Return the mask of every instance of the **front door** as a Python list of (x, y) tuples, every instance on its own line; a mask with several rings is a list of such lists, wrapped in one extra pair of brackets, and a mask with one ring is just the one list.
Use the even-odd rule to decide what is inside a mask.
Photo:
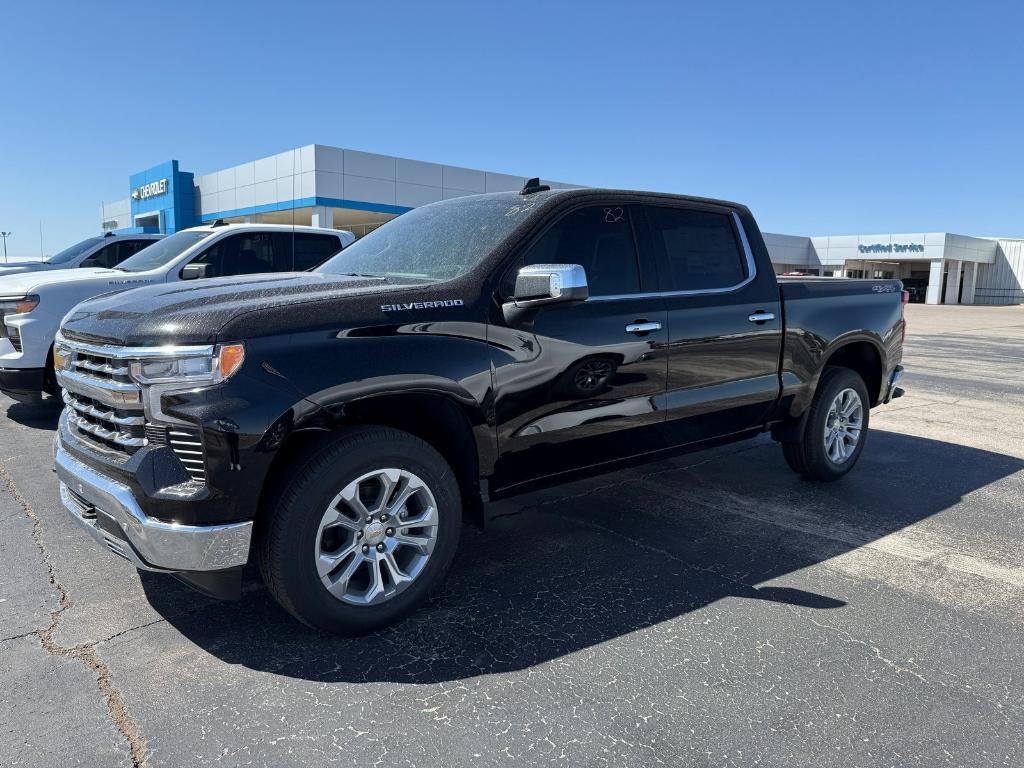
[(513, 296), (515, 272), (523, 265), (547, 263), (580, 264), (586, 271), (590, 296), (586, 302), (541, 307), (525, 322), (497, 322), (489, 328), (489, 341), (495, 351), (494, 406), (500, 458), (496, 473), (496, 485), (507, 485), (632, 455), (664, 446), (662, 400), (666, 384), (666, 314), (661, 297), (648, 293), (654, 288), (651, 267), (639, 260), (633, 234), (631, 206), (593, 203), (561, 215), (511, 266), (499, 291), (503, 300)]
[(778, 289), (773, 273), (759, 274), (741, 216), (732, 210), (715, 206), (667, 204), (641, 206), (646, 224), (641, 241), (643, 248), (650, 248), (655, 255), (668, 316), (669, 363), (666, 402), (666, 433), (672, 444), (685, 444), (738, 432), (763, 424), (780, 391), (778, 374), (783, 322)]

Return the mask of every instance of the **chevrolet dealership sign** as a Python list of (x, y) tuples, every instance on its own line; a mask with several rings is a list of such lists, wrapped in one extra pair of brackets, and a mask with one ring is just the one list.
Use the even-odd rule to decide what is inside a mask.
[(136, 188), (131, 191), (131, 196), (133, 200), (144, 200), (168, 193), (168, 179), (165, 178)]
[(889, 244), (881, 244), (859, 245), (858, 249), (860, 253), (894, 253), (919, 252), (923, 253), (925, 249), (923, 244), (917, 244), (913, 243), (907, 244), (891, 243)]

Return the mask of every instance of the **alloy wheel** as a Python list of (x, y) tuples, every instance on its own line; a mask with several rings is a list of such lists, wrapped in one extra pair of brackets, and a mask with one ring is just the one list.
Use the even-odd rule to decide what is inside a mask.
[(367, 473), (350, 482), (332, 500), (322, 517), (316, 537), (314, 553), (318, 575), (329, 592), (343, 602), (355, 605), (371, 605), (385, 602), (407, 589), (422, 572), (437, 543), (438, 513), (434, 496), (424, 481), (413, 473), (403, 469), (385, 468)]
[(835, 464), (841, 464), (849, 460), (856, 450), (863, 427), (864, 407), (859, 394), (853, 388), (845, 388), (838, 393), (830, 405), (824, 428), (824, 444), (826, 455)]

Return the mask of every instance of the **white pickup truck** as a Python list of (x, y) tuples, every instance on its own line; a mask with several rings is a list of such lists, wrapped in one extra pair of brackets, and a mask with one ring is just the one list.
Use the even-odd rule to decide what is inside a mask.
[(278, 272), (303, 271), (314, 268), (356, 240), (352, 232), (301, 226), (264, 224), (226, 224), (219, 222), (183, 230), (155, 242), (113, 268), (81, 268), (0, 276), (0, 391), (17, 400), (27, 402), (38, 400), (44, 392), (57, 395), (52, 356), (53, 341), (64, 316), (80, 302), (99, 295), (128, 290), (139, 286), (183, 280)]
[(158, 234), (133, 234), (119, 235), (109, 232), (104, 235), (87, 238), (43, 260), (23, 260), (0, 265), (0, 280), (11, 275), (28, 272), (42, 272), (78, 268), (93, 268), (97, 267), (112, 268), (165, 236)]

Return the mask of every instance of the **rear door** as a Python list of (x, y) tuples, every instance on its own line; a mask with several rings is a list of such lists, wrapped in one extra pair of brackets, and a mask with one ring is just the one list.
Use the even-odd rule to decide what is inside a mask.
[(643, 205), (643, 247), (649, 249), (656, 261), (667, 314), (669, 354), (666, 405), (666, 433), (672, 444), (682, 444), (737, 432), (762, 424), (779, 392), (778, 368), (783, 324), (778, 290), (773, 274), (760, 274), (739, 214), (727, 208), (710, 205), (664, 203)]
[(499, 486), (638, 454), (664, 445), (662, 430), (664, 416), (659, 403), (666, 387), (666, 316), (661, 297), (649, 293), (654, 286), (652, 267), (637, 256), (630, 206), (612, 203), (587, 204), (560, 215), (508, 268), (499, 291), (501, 301), (513, 296), (515, 273), (523, 265), (546, 263), (580, 264), (586, 271), (590, 295), (586, 302), (540, 307), (526, 322), (498, 322), (487, 330), (495, 356), (495, 415), (501, 459), (498, 466)]

